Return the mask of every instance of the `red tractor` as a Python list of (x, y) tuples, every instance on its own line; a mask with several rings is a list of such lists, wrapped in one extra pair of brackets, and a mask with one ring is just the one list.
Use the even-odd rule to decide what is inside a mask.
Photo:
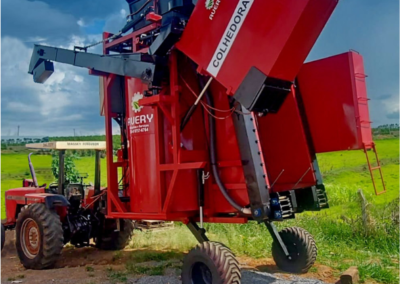
[[(36, 83), (44, 83), (54, 71), (54, 61), (90, 69), (88, 74), (100, 77), (100, 111), (105, 117), (107, 168), (107, 189), (100, 189), (98, 180), (88, 195), (90, 199), (70, 195), (71, 191), (60, 182), (58, 196), (36, 186), (7, 192), (7, 201), (14, 201), (14, 210), (8, 208), (11, 227), (17, 210), (26, 221), (18, 221), (17, 229), (36, 235), (27, 258), (25, 251), (19, 252), (26, 267), (41, 268), (51, 265), (60, 252), (63, 243), (69, 241), (78, 246), (89, 245), (90, 238), (94, 238), (99, 247), (122, 248), (131, 229), (130, 220), (167, 220), (184, 222), (200, 243), (185, 258), (182, 271), (182, 283), (240, 283), (241, 276), (238, 263), (233, 254), (225, 245), (208, 240), (203, 222), (243, 224), (251, 220), (266, 225), (273, 239), (272, 254), (278, 266), (284, 270), (297, 273), (306, 272), (314, 263), (317, 253), (316, 245), (311, 235), (303, 229), (295, 227), (278, 232), (273, 222), (290, 219), (302, 212), (329, 208), (328, 199), (318, 165), (317, 154), (332, 151), (374, 148), (371, 132), (363, 59), (357, 52), (350, 52), (304, 64), (305, 60), (336, 6), (338, 0), (199, 0), (196, 5), (193, 0), (126, 0), (130, 8), (126, 25), (117, 33), (103, 33), (103, 39), (97, 43), (72, 50), (40, 45), (34, 45), (29, 71)], [(113, 154), (113, 122), (117, 123), (122, 138), (116, 161)], [(103, 54), (88, 53), (87, 49), (102, 43)], [(35, 226), (31, 220), (40, 221), (51, 217), (51, 226)], [(29, 262), (36, 250), (39, 262)], [(26, 243), (32, 238), (28, 233), (22, 236)], [(44, 241), (48, 239), (56, 240), (48, 247)], [(16, 200), (8, 198), (16, 194)], [(119, 180), (118, 172), (124, 173)]]
[[(83, 142), (74, 141), (70, 142), (53, 142), (33, 144), (28, 144), (27, 148), (40, 149), (50, 149), (59, 151), (58, 183), (39, 186), (31, 160), (32, 153), (28, 155), (29, 167), (33, 179), (25, 179), (21, 188), (10, 189), (5, 193), (6, 205), (6, 218), (2, 224), (2, 248), (4, 240), (4, 229), (16, 229), (16, 248), (22, 264), (29, 269), (42, 269), (52, 267), (60, 255), (63, 247), (68, 242), (77, 247), (89, 246), (92, 239), (98, 248), (108, 250), (118, 250), (124, 248), (128, 242), (133, 232), (133, 224), (130, 220), (106, 219), (105, 210), (106, 191), (100, 187), (100, 161), (101, 151), (106, 149), (105, 142)], [(95, 150), (95, 181), (94, 186), (84, 184), (81, 177), (81, 183), (72, 183), (65, 178), (64, 156), (66, 150), (89, 150)]]

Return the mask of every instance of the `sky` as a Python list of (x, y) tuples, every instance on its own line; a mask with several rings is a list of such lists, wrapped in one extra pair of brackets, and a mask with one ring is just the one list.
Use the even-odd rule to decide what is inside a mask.
[[(89, 76), (86, 69), (55, 63), (55, 72), (45, 84), (34, 84), (31, 75), (27, 74), (28, 67), (34, 43), (70, 48), (76, 45), (82, 46), (100, 40), (102, 31), (117, 32), (124, 26), (128, 7), (126, 0), (72, 0), (64, 1), (44, 0), (40, 1), (20, 0), (1, 0), (1, 134), (5, 136), (16, 135), (18, 124), (20, 128), (20, 135), (67, 136), (74, 134), (74, 128), (77, 135), (93, 135), (104, 134), (104, 118), (100, 116), (98, 77)], [(399, 0), (341, 0), (306, 61), (310, 61), (345, 52), (351, 49), (358, 51), (364, 56), (368, 93), (370, 99), (370, 114), (374, 126), (399, 122)], [(89, 52), (102, 53), (99, 46)]]

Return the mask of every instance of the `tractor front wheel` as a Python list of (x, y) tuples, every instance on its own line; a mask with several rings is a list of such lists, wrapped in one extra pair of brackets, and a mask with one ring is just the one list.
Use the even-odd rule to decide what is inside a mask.
[(117, 221), (112, 219), (104, 219), (104, 225), (99, 235), (96, 240), (96, 247), (103, 250), (119, 250), (124, 249), (133, 235), (134, 225), (132, 221), (127, 219), (119, 219), (120, 225), (120, 229), (121, 230), (117, 231)]
[(231, 250), (222, 244), (214, 242), (205, 242), (198, 245), (188, 253), (184, 260), (182, 270), (182, 284), (211, 284), (215, 283), (220, 284), (239, 284), (241, 280), (241, 274), (238, 262)]
[(19, 214), (16, 225), (16, 248), (21, 262), (26, 269), (43, 269), (52, 267), (60, 256), (63, 246), (63, 231), (61, 222), (59, 217), (56, 213), (52, 212), (43, 204), (37, 203), (39, 204), (32, 204), (23, 208)]
[(283, 230), (279, 233), (283, 241), (286, 246), (289, 253), (289, 258), (284, 254), (279, 244), (274, 241), (272, 245), (272, 255), (277, 265), (281, 270), (292, 273), (306, 273), (312, 266), (316, 260), (317, 254), (317, 249), (316, 244), (311, 234), (305, 230), (301, 228), (297, 227), (291, 227)]

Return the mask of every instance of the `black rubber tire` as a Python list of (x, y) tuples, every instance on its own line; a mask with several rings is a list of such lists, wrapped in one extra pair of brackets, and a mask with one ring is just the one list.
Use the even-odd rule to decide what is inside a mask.
[(1, 250), (3, 249), (5, 241), (5, 229), (3, 224), (1, 224)]
[(317, 247), (312, 235), (302, 228), (296, 227), (289, 227), (291, 228), (286, 228), (279, 233), (288, 250), (291, 259), (289, 259), (285, 256), (278, 243), (273, 242), (272, 247), (272, 255), (277, 265), (281, 270), (292, 273), (306, 273), (313, 265), (316, 260), (317, 254)]
[(121, 250), (125, 248), (128, 244), (133, 234), (134, 226), (133, 222), (128, 219), (120, 219), (120, 231), (116, 231), (116, 224), (115, 220), (111, 219), (105, 219), (105, 225), (103, 231), (101, 232), (101, 236), (96, 239), (96, 247), (103, 250)]
[[(19, 214), (16, 225), (16, 248), (21, 262), (25, 268), (38, 270), (53, 267), (60, 255), (64, 245), (63, 240), (63, 231), (61, 222), (59, 217), (56, 213), (52, 212), (43, 204), (38, 203), (36, 204), (32, 204), (23, 208)], [(27, 219), (31, 219), (36, 223), (39, 230), (39, 250), (35, 257), (29, 257), (24, 251), (23, 245), (25, 241), (21, 241), (22, 235), (21, 229), (24, 223)]]
[(231, 251), (231, 250), (221, 243), (211, 242), (205, 242), (198, 245), (187, 254), (183, 262), (182, 273), (182, 284), (237, 284), (241, 283), (241, 273), (238, 262), (235, 256)]

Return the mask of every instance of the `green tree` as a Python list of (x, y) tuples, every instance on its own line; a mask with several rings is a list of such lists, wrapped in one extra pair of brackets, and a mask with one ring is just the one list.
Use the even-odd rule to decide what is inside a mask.
[[(74, 183), (79, 182), (79, 173), (75, 166), (74, 159), (76, 159), (76, 156), (72, 155), (65, 155), (64, 162), (65, 180), (70, 183)], [(59, 158), (57, 154), (53, 153), (52, 160), (52, 164), (51, 166), (53, 175), (57, 180), (59, 177)]]

